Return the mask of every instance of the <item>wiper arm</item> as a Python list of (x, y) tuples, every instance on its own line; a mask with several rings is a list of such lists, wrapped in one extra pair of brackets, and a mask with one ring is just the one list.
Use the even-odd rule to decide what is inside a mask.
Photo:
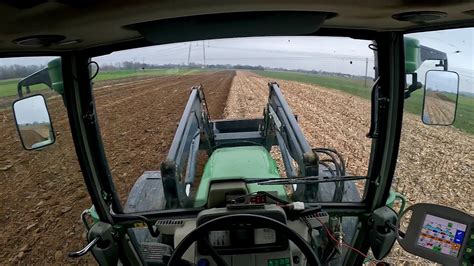
[(297, 184), (307, 184), (324, 183), (328, 183), (344, 181), (368, 180), (368, 176), (335, 176), (331, 177), (311, 176), (306, 177), (292, 178), (279, 178), (257, 179), (245, 179), (245, 183), (256, 183), (259, 185), (276, 185)]

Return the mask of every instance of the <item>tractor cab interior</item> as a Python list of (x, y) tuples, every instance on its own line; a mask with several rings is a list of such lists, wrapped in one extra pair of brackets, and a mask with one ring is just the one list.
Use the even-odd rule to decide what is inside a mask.
[[(386, 0), (376, 4), (366, 1), (357, 6), (342, 0), (327, 4), (301, 1), (270, 4), (244, 3), (196, 3), (189, 1), (178, 7), (173, 1), (129, 3), (125, 1), (96, 3), (89, 1), (77, 5), (69, 1), (31, 1), (26, 4), (0, 4), (3, 20), (16, 21), (12, 31), (0, 27), (2, 57), (56, 56), (43, 68), (18, 81), (18, 98), (13, 104), (13, 112), (23, 147), (28, 150), (40, 150), (54, 144), (56, 138), (45, 97), (30, 92), (30, 86), (44, 84), (56, 93), (66, 109), (77, 156), (92, 204), (81, 216), (87, 231), (87, 242), (82, 250), (69, 253), (70, 257), (79, 257), (91, 252), (99, 264), (167, 265), (352, 265), (383, 262), (396, 241), (407, 252), (435, 262), (451, 265), (472, 265), (474, 261), (474, 215), (450, 207), (427, 203), (414, 204), (398, 212), (394, 210), (391, 187), (398, 158), (404, 103), (411, 96), (422, 100), (422, 122), (429, 125), (451, 125), (455, 121), (459, 94), (466, 82), (452, 67), (451, 54), (427, 45), (416, 34), (427, 31), (463, 29), (474, 35), (472, 3), (462, 1), (437, 7), (419, 2), (415, 5), (405, 3), (388, 7)], [(331, 147), (315, 147), (315, 137), (302, 129), (301, 124), (318, 122), (306, 120), (293, 110), (294, 103), (306, 102), (307, 98), (287, 97), (286, 91), (293, 90), (288, 83), (268, 76), (263, 82), (252, 76), (247, 76), (264, 95), (257, 116), (220, 116), (211, 105), (221, 102), (216, 96), (220, 82), (235, 82), (239, 72), (238, 64), (213, 63), (208, 51), (207, 64), (205, 49), (224, 49), (219, 60), (227, 59), (226, 43), (233, 48), (232, 53), (254, 53), (251, 60), (241, 55), (240, 59), (254, 66), (269, 44), (304, 42), (324, 50), (323, 38), (328, 38), (327, 45), (338, 44), (348, 53), (360, 45), (366, 53), (349, 64), (360, 72), (351, 76), (368, 87), (370, 107), (364, 110), (369, 122), (364, 128), (367, 134), (359, 137), (361, 142), (366, 142), (367, 152), (356, 157)], [(136, 104), (134, 96), (160, 90), (151, 85), (124, 98), (107, 98), (105, 92), (136, 81), (132, 79), (115, 84), (96, 86), (105, 57), (129, 52), (155, 46), (163, 47), (165, 57), (180, 49), (190, 75), (188, 90), (178, 103), (162, 94), (163, 101), (157, 104), (153, 98), (136, 106), (182, 106), (167, 153), (149, 165), (144, 161), (136, 176), (121, 176), (119, 164), (104, 139), (123, 137), (126, 132), (112, 132), (107, 129), (107, 123), (118, 123), (132, 113), (116, 111), (112, 100)], [(271, 59), (277, 71), (279, 60), (295, 60), (295, 69), (303, 69), (308, 54), (296, 47), (297, 55)], [(429, 235), (439, 229), (454, 235), (440, 242), (450, 245), (436, 250), (429, 247), (437, 236)], [(191, 52), (195, 43), (203, 50), (204, 62), (190, 71)], [(151, 139), (161, 134), (149, 135), (146, 128), (136, 141), (144, 141), (149, 152), (161, 151)], [(434, 98), (438, 101), (445, 99), (450, 105), (442, 115), (433, 109)], [(172, 93), (179, 81), (164, 78), (159, 81)], [(152, 115), (135, 108), (132, 112), (143, 114), (139, 120), (157, 124)], [(139, 159), (141, 153), (129, 147), (121, 150)], [(361, 171), (350, 167), (357, 159), (365, 162)], [(329, 47), (337, 60), (343, 60), (336, 47)], [(149, 56), (143, 49), (137, 52), (144, 60)], [(429, 62), (433, 68), (419, 72)], [(177, 121), (169, 119), (162, 124), (171, 125)], [(322, 52), (314, 58), (326, 60)], [(39, 137), (34, 139), (28, 136), (34, 131)], [(147, 72), (144, 62), (138, 71)], [(58, 21), (51, 22), (53, 10)], [(33, 19), (44, 23), (30, 24)], [(122, 189), (125, 180), (132, 180)]]

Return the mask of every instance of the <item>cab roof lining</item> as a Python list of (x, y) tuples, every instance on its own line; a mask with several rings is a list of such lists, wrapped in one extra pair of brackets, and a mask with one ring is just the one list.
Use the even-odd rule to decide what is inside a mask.
[[(269, 36), (282, 36), (303, 35), (315, 33), (326, 19), (336, 16), (336, 14), (332, 13), (296, 11), (265, 11), (261, 12), (242, 12), (192, 16), (160, 20), (132, 25), (128, 27), (137, 30), (145, 39), (155, 44), (164, 44), (168, 43), (210, 39), (238, 37)], [(291, 25), (287, 21), (292, 21)]]
[[(436, 0), (432, 1), (416, 0), (359, 0), (355, 5), (353, 0), (297, 0), (291, 1), (277, 0), (273, 1), (263, 0), (220, 1), (206, 0), (183, 0), (179, 2), (170, 0), (155, 1), (151, 0), (138, 0), (134, 1), (122, 0), (106, 0), (102, 1), (86, 0), (82, 1), (64, 0), (32, 0), (20, 1), (9, 0), (0, 2), (0, 52), (5, 53), (20, 53), (24, 52), (37, 53), (57, 53), (118, 45), (122, 43), (147, 43), (146, 38), (154, 43), (167, 43), (157, 33), (153, 39), (135, 26), (166, 21), (173, 18), (192, 17), (214, 14), (277, 11), (303, 11), (316, 14), (334, 14), (331, 18), (325, 20), (314, 29), (339, 29), (361, 31), (404, 31), (436, 25), (472, 25), (474, 21), (473, 2), (469, 0)], [(64, 35), (66, 45), (53, 45), (46, 47), (29, 47), (16, 44), (13, 40), (34, 35)], [(417, 23), (396, 20), (391, 17), (395, 14), (414, 11), (436, 11), (448, 13), (445, 17), (431, 22)], [(296, 20), (290, 19), (285, 22), (286, 30), (281, 33), (292, 33), (292, 26), (296, 35), (304, 34)], [(214, 36), (197, 32), (182, 40), (188, 40)], [(246, 24), (234, 25), (236, 31), (245, 31)], [(212, 29), (212, 25), (208, 24), (207, 29), (218, 31), (225, 28)], [(182, 36), (192, 32), (186, 27)], [(233, 34), (233, 36), (251, 36), (247, 34)], [(174, 40), (178, 40), (179, 31), (176, 31)], [(271, 34), (272, 29), (268, 27), (267, 34)], [(78, 39), (77, 43), (66, 43)], [(260, 29), (265, 31), (265, 26)]]

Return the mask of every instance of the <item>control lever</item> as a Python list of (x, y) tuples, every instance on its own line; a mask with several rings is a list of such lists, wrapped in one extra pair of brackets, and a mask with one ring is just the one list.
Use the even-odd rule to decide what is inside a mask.
[(84, 248), (78, 251), (74, 252), (70, 252), (68, 255), (69, 257), (74, 258), (80, 257), (84, 255), (90, 251), (99, 241), (101, 238), (100, 236), (96, 236), (92, 241), (87, 244)]

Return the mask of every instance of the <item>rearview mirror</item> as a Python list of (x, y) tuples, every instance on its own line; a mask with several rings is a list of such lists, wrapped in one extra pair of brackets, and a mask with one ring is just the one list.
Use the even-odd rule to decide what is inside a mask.
[(41, 148), (52, 144), (55, 142), (55, 138), (50, 117), (44, 97), (41, 95), (35, 95), (17, 100), (13, 104), (13, 113), (17, 128), (23, 147), (27, 150), (31, 150)]
[(458, 97), (459, 83), (459, 76), (456, 72), (450, 71), (430, 70), (426, 72), (425, 79), (424, 100), (423, 104), (422, 119), (423, 123), (430, 125), (442, 125), (446, 126), (451, 125), (455, 122)]

